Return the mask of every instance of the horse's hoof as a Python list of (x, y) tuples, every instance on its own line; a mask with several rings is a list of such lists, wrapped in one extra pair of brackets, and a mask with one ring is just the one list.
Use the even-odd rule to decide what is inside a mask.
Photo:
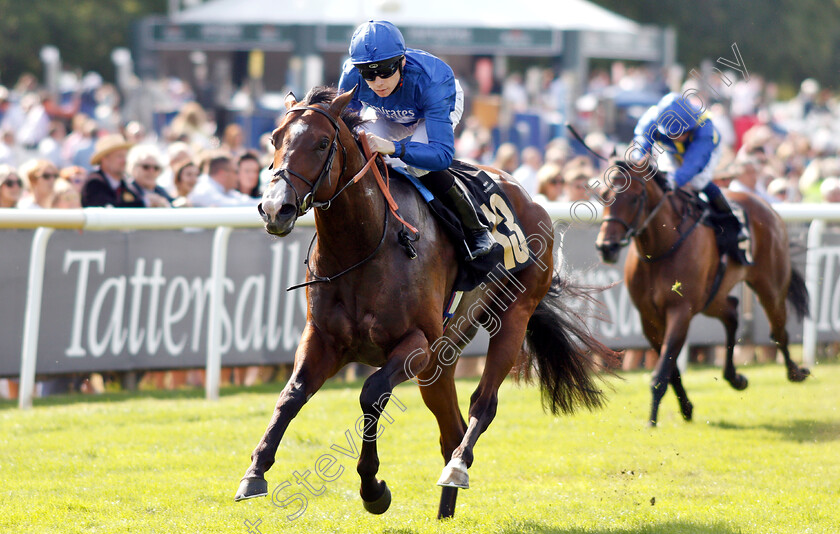
[(646, 424), (645, 426), (650, 429), (655, 429), (657, 426), (657, 421), (653, 420), (649, 420)]
[(745, 376), (740, 374), (737, 374), (731, 379), (725, 377), (732, 387), (736, 390), (740, 391), (746, 389), (748, 386), (748, 380)]
[(690, 402), (683, 405), (681, 405), (681, 409), (682, 415), (684, 420), (688, 422), (692, 421), (693, 410), (693, 406)]
[(384, 490), (380, 497), (373, 501), (365, 501), (363, 498), (363, 503), (365, 510), (372, 514), (376, 514), (377, 515), (382, 514), (388, 510), (392, 500), (391, 493), (384, 480), (380, 482)]
[(263, 478), (246, 477), (241, 480), (240, 485), (235, 497), (235, 501), (239, 501), (252, 498), (266, 496), (267, 494), (267, 481)]
[(445, 467), (437, 484), (440, 486), (467, 489), (469, 488), (469, 478), (466, 463), (460, 458), (453, 458)]
[(789, 381), (794, 382), (801, 382), (805, 380), (810, 375), (810, 371), (806, 368), (791, 368), (788, 372), (788, 377)]

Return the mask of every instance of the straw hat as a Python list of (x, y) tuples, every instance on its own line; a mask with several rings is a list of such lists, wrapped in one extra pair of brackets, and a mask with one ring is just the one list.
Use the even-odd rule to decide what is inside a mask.
[(104, 136), (97, 141), (94, 147), (94, 153), (89, 162), (93, 165), (98, 165), (104, 157), (118, 150), (127, 149), (131, 148), (133, 144), (126, 141), (122, 135), (118, 134), (110, 134)]

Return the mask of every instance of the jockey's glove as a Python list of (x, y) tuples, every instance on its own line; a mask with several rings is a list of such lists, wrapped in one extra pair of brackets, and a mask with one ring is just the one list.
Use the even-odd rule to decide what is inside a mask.
[(385, 155), (391, 155), (395, 153), (396, 149), (395, 144), (392, 142), (367, 132), (365, 133), (370, 149), (375, 152), (378, 152)]

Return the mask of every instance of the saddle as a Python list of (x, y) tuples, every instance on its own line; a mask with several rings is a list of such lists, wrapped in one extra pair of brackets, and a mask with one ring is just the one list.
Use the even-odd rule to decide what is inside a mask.
[(471, 195), (475, 205), (480, 206), (479, 217), (492, 231), (495, 239), (501, 246), (493, 247), (492, 251), (485, 256), (469, 262), (462, 260), (468, 255), (464, 231), (461, 226), (459, 217), (437, 198), (415, 177), (399, 168), (390, 168), (396, 171), (395, 175), (406, 179), (417, 189), (444, 230), (450, 238), (457, 251), (459, 270), (453, 287), (453, 291), (469, 291), (484, 282), (490, 272), (499, 269), (511, 273), (515, 273), (529, 265), (533, 260), (525, 235), (511, 203), (495, 179), (488, 173), (473, 166), (454, 159), (449, 169), (464, 191)]

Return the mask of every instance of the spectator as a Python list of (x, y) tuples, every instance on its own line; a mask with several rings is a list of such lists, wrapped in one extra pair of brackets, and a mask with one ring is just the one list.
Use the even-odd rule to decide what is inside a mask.
[(562, 175), (562, 168), (558, 165), (554, 163), (546, 163), (540, 169), (537, 174), (538, 188), (538, 193), (548, 201), (558, 201), (563, 199), (564, 189), (564, 181)]
[(0, 129), (0, 164), (6, 164), (14, 166), (21, 160), (21, 150), (17, 146), (15, 140), (15, 135), (13, 130), (4, 127)]
[(197, 207), (217, 207), (256, 206), (261, 199), (254, 199), (241, 193), (236, 189), (238, 178), (235, 166), (230, 156), (226, 154), (216, 154), (210, 158), (208, 165), (208, 175), (202, 176), (188, 197), (191, 204)]
[(24, 95), (21, 99), (20, 105), (23, 112), (23, 122), (16, 131), (16, 136), (21, 145), (26, 149), (32, 151), (37, 150), (38, 145), (49, 133), (50, 120), (39, 95), (35, 91)]
[(13, 167), (7, 164), (0, 164), (0, 208), (15, 208), (22, 194), (23, 188), (23, 182)]
[(82, 203), (83, 207), (102, 206), (125, 207), (145, 207), (144, 201), (128, 186), (125, 173), (127, 152), (131, 145), (120, 134), (110, 134), (96, 141), (93, 155), (89, 163), (97, 167), (88, 177), (82, 189)]
[(777, 201), (774, 197), (768, 194), (760, 180), (759, 172), (761, 168), (761, 164), (757, 159), (748, 156), (740, 158), (740, 162), (736, 160), (736, 166), (735, 179), (730, 183), (729, 188), (732, 191), (753, 193), (769, 203), (773, 203)]
[(60, 170), (60, 178), (69, 182), (80, 195), (87, 175), (87, 171), (83, 167), (77, 166), (68, 166)]
[(166, 151), (169, 163), (157, 180), (158, 184), (169, 192), (171, 197), (177, 197), (178, 193), (174, 184), (174, 170), (179, 167), (184, 162), (194, 160), (194, 153), (191, 147), (186, 143), (179, 141), (168, 144)]
[(819, 187), (823, 202), (832, 203), (836, 203), (840, 202), (840, 178), (834, 176), (830, 176), (823, 180)]
[(81, 208), (81, 197), (79, 192), (71, 182), (65, 179), (61, 178), (56, 182), (47, 207), (54, 209), (76, 209)]
[(244, 145), (244, 133), (241, 126), (235, 123), (232, 123), (227, 125), (224, 129), (221, 142), (221, 148), (229, 152), (234, 159), (241, 157), (242, 155), (246, 153), (247, 149)]
[(507, 142), (500, 145), (496, 151), (496, 156), (491, 166), (495, 168), (511, 174), (519, 167), (519, 151), (515, 144)]
[(209, 121), (203, 108), (197, 102), (186, 102), (171, 123), (171, 130), (174, 138), (183, 141), (187, 143), (196, 150), (209, 149), (214, 146), (213, 133), (215, 130), (215, 125)]
[(41, 140), (38, 146), (39, 157), (50, 161), (59, 168), (65, 165), (66, 161), (62, 154), (62, 144), (67, 137), (66, 128), (63, 122), (55, 120), (50, 122), (49, 131), (48, 136)]
[(252, 198), (262, 198), (262, 193), (260, 179), (260, 173), (262, 166), (256, 153), (252, 151), (246, 151), (238, 160), (237, 167), (238, 183), (237, 187), (238, 191)]
[(793, 201), (794, 199), (788, 197), (792, 192), (792, 188), (788, 179), (783, 177), (772, 179), (772, 181), (767, 185), (767, 193), (771, 196), (776, 199), (776, 202), (784, 202)]
[(30, 195), (23, 197), (18, 204), (18, 208), (40, 209), (49, 207), (49, 202), (53, 192), (53, 188), (56, 181), (60, 176), (58, 170), (54, 164), (47, 160), (32, 160), (21, 167), (21, 173), (29, 183)]
[(532, 145), (523, 149), (522, 154), (522, 164), (513, 172), (513, 176), (532, 197), (537, 193), (538, 183), (537, 178), (537, 174), (543, 163), (541, 152)]
[(131, 185), (143, 203), (145, 207), (172, 207), (172, 198), (167, 191), (156, 183), (156, 179), (160, 175), (163, 168), (161, 155), (158, 149), (153, 145), (144, 144), (132, 146), (127, 156), (127, 168), (132, 179)]
[(589, 165), (579, 163), (578, 160), (574, 159), (564, 168), (563, 175), (565, 186), (565, 200), (571, 202), (590, 200), (590, 194), (587, 186), (589, 181), (594, 176), (594, 171)]
[(197, 164), (191, 160), (182, 161), (175, 167), (174, 174), (174, 186), (177, 193), (176, 197), (171, 204), (175, 207), (192, 207), (192, 203), (188, 199), (199, 178), (199, 170)]
[(72, 130), (65, 140), (64, 145), (64, 156), (71, 164), (82, 167), (88, 172), (93, 170), (90, 160), (95, 150), (95, 140), (97, 128), (96, 121), (82, 113), (80, 113), (74, 116), (72, 124)]

